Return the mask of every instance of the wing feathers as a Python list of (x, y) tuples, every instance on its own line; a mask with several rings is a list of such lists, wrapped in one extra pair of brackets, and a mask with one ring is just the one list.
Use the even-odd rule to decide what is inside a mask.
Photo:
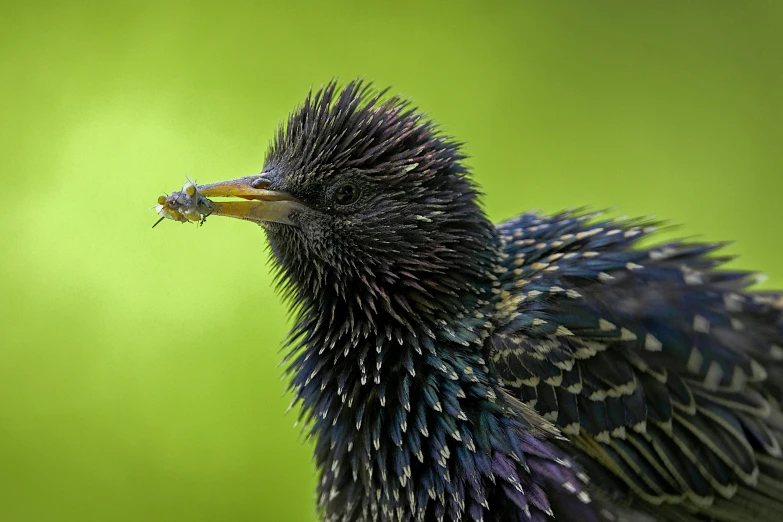
[[(563, 214), (547, 217), (527, 215), (500, 225), (506, 271), (500, 275), (495, 320), (497, 329), (488, 341), (488, 354), (504, 385), (517, 397), (557, 424), (579, 449), (610, 471), (646, 502), (664, 505), (682, 503), (696, 518), (735, 522), (751, 519), (755, 522), (777, 520), (783, 507), (783, 413), (783, 293), (748, 293), (746, 287), (757, 280), (752, 273), (716, 270), (730, 258), (711, 255), (723, 245), (674, 242), (645, 249), (633, 249), (636, 242), (653, 230), (653, 222), (597, 220), (598, 215)], [(752, 505), (753, 518), (744, 510)]]

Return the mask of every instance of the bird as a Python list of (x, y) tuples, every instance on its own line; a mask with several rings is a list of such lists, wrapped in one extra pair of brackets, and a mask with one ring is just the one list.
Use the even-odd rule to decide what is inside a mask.
[(291, 308), (293, 327), (284, 342), (286, 374), (306, 437), (313, 439), (318, 517), (325, 522), (503, 522), (583, 521), (760, 522), (779, 520), (783, 512), (783, 292), (752, 290), (757, 273), (725, 269), (721, 243), (682, 241), (654, 242), (654, 232), (662, 223), (652, 218), (613, 218), (587, 207), (550, 214), (527, 212), (495, 225), (485, 215), (480, 189), (465, 161), (464, 147), (406, 99), (361, 78), (341, 85), (336, 79), (310, 91), (274, 134), (260, 174), (198, 186), (190, 180), (182, 190), (158, 199), (160, 216), (185, 222), (223, 215), (256, 223), (265, 231), (279, 294)]

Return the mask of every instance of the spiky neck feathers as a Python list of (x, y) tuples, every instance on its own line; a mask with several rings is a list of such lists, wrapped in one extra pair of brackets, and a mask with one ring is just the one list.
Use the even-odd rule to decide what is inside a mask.
[[(483, 345), (492, 328), (498, 250), (494, 234), (467, 242), (473, 252), (447, 270), (409, 266), (392, 279), (368, 272), (365, 276), (332, 272), (332, 280), (311, 275), (296, 287), (299, 316), (290, 338), (289, 367), (291, 384), (309, 435), (315, 438), (315, 460), (320, 471), (318, 504), (325, 522), (507, 521), (520, 519), (515, 513), (527, 513), (531, 521), (547, 521), (558, 511), (550, 492), (565, 489), (578, 505), (587, 499), (581, 479), (553, 443), (557, 431), (532, 413), (529, 417), (519, 412), (522, 407), (504, 394), (483, 355)], [(331, 268), (318, 269), (328, 274)]]
[(493, 305), (488, 303), (437, 328), (385, 326), (395, 324), (388, 318), (381, 328), (367, 327), (358, 330), (369, 334), (356, 335), (343, 328), (345, 317), (317, 314), (303, 318), (295, 331), (298, 347), (290, 361), (291, 385), (301, 405), (305, 428), (315, 440), (315, 461), (320, 471), (318, 504), (324, 520), (331, 522), (355, 522), (470, 521), (501, 522), (521, 520), (515, 513), (525, 512), (531, 521), (549, 520), (558, 510), (553, 492), (565, 489), (574, 503), (583, 504), (587, 499), (580, 477), (554, 445), (555, 429), (534, 414), (525, 415), (525, 408), (503, 393), (480, 351), (488, 331), (489, 310)]

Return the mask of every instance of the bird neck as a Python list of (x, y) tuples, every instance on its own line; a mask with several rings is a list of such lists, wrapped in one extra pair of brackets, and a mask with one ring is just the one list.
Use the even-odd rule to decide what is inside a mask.
[[(478, 443), (469, 428), (471, 422), (478, 424), (481, 418), (499, 418), (503, 416), (496, 386), (481, 352), (487, 330), (485, 312), (476, 310), (438, 328), (384, 329), (356, 340), (347, 332), (340, 343), (311, 343), (321, 337), (317, 327), (305, 334), (311, 341), (293, 363), (295, 370), (292, 381), (297, 397), (301, 400), (309, 434), (315, 438), (315, 460), (320, 470), (319, 506), (335, 520), (352, 520), (344, 515), (356, 509), (364, 509), (361, 520), (393, 520), (389, 513), (403, 509), (413, 516), (415, 505), (426, 506), (427, 500), (419, 497), (433, 492), (422, 488), (422, 481), (431, 481), (445, 502), (454, 469), (451, 460), (463, 451), (476, 452)], [(482, 449), (488, 456), (493, 451), (486, 447)]]
[[(416, 505), (426, 507), (428, 500), (412, 496), (435, 494), (444, 505), (449, 494), (455, 502), (465, 502), (458, 491), (451, 492), (451, 474), (459, 471), (451, 461), (465, 452), (493, 455), (489, 436), (478, 441), (470, 426), (493, 426), (499, 430), (510, 422), (497, 383), (483, 355), (483, 347), (490, 331), (496, 247), (487, 244), (487, 252), (477, 258), (485, 264), (465, 274), (448, 274), (462, 283), (460, 291), (439, 296), (436, 288), (423, 295), (410, 293), (417, 288), (384, 288), (390, 306), (367, 307), (365, 302), (323, 286), (319, 298), (303, 304), (300, 318), (291, 335), (292, 350), (288, 358), (291, 387), (301, 407), (306, 433), (315, 439), (315, 458), (320, 471), (319, 504), (326, 513), (338, 514), (332, 520), (354, 520), (343, 515), (355, 509), (365, 510), (359, 520), (391, 520), (386, 511), (404, 509), (413, 516)], [(506, 435), (497, 435), (501, 441), (512, 438)], [(485, 462), (487, 475), (493, 464)], [(422, 481), (432, 485), (422, 489)]]
[[(328, 428), (327, 417), (334, 426), (344, 418), (343, 410), (358, 414), (362, 405), (372, 402), (383, 408), (390, 392), (395, 403), (402, 401), (423, 382), (459, 381), (454, 378), (455, 373), (474, 375), (468, 380), (490, 384), (490, 379), (482, 354), (483, 346), (491, 328), (492, 283), (488, 280), (454, 296), (448, 316), (437, 309), (429, 315), (406, 307), (373, 310), (370, 314), (363, 302), (331, 296), (322, 302), (333, 302), (332, 306), (306, 307), (290, 336), (291, 350), (286, 360), (296, 400), (302, 402), (303, 412), (312, 421), (314, 435)], [(408, 300), (415, 304), (416, 297)]]
[[(562, 454), (552, 444), (556, 429), (504, 393), (484, 353), (485, 341), (492, 331), (492, 316), (499, 293), (494, 272), (497, 247), (488, 243), (479, 268), (445, 276), (464, 283), (448, 299), (421, 308), (366, 307), (366, 302), (323, 285), (320, 298), (301, 302), (299, 321), (291, 334), (288, 361), (292, 388), (307, 435), (315, 439), (315, 460), (319, 471), (318, 504), (325, 522), (440, 520), (481, 520), (499, 522), (508, 514), (535, 509), (539, 520), (547, 520), (552, 513), (542, 492), (569, 486), (568, 496), (582, 493), (579, 480)], [(406, 303), (418, 303), (424, 296), (406, 293)], [(444, 287), (456, 288), (451, 280)]]
[[(460, 371), (469, 366), (480, 375), (485, 364), (481, 355), (485, 341), (492, 327), (491, 315), (498, 292), (496, 272), (499, 258), (498, 237), (492, 236), (480, 245), (463, 270), (423, 273), (405, 270), (393, 281), (366, 276), (348, 282), (343, 275), (340, 285), (318, 282), (309, 288), (301, 283), (309, 280), (294, 276), (299, 314), (297, 322), (289, 337), (288, 371), (296, 400), (302, 402), (303, 412), (313, 420), (315, 433), (326, 428), (320, 420), (348, 407), (356, 408), (359, 397), (384, 403), (386, 390), (399, 381), (411, 389), (428, 379), (439, 381), (444, 373), (452, 375), (455, 368)], [(489, 376), (481, 376), (482, 382), (489, 382)]]

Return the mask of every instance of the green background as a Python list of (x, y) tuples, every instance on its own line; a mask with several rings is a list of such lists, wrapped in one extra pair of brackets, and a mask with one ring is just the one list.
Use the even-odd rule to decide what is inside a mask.
[(0, 173), (3, 191), (0, 212), (0, 521), (307, 521), (313, 519), (313, 478), (309, 447), (299, 441), (280, 376), (278, 347), (290, 321), (272, 289), (262, 231), (247, 223), (213, 219), (204, 228), (168, 222), (151, 231), (157, 195), (180, 188), (187, 175), (202, 183), (258, 173), (275, 126), (310, 88), (336, 77), (346, 80), (361, 75), (410, 96), (449, 132), (465, 142), (490, 215), (498, 220), (530, 207), (550, 211), (573, 206), (615, 207), (629, 215), (653, 214), (684, 225), (675, 234), (739, 241), (728, 250), (743, 257), (735, 265), (768, 271), (767, 287), (783, 287), (783, 223), (781, 219), (783, 148), (783, 2), (493, 2), (321, 3), (67, 2), (3, 2), (0, 8)]

